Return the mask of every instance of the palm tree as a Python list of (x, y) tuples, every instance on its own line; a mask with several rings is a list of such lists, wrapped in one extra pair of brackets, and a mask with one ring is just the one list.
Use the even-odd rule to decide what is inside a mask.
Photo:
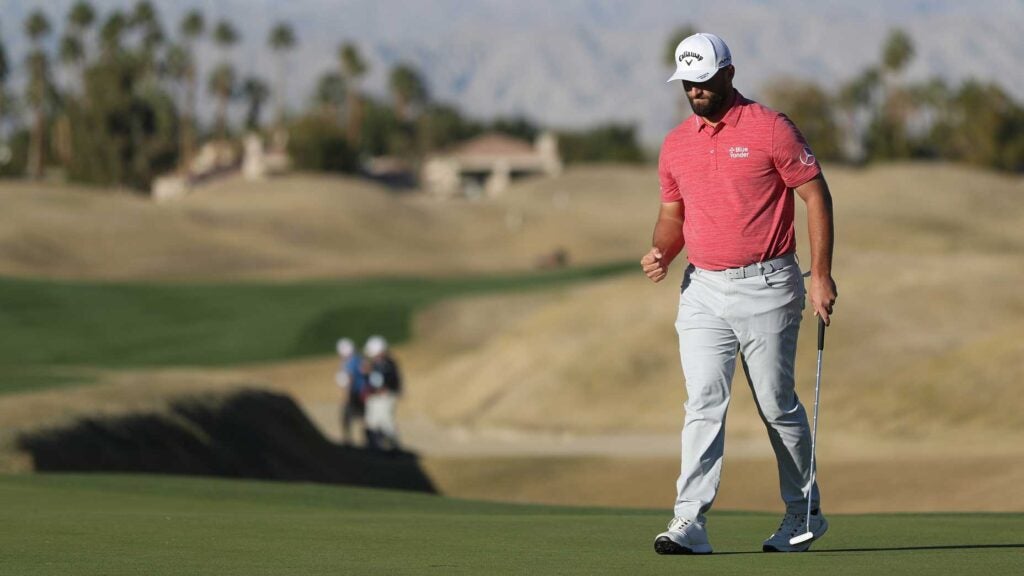
[(907, 123), (912, 111), (913, 103), (899, 78), (915, 54), (912, 39), (901, 29), (894, 29), (889, 34), (883, 47), (882, 60), (883, 77), (882, 85), (884, 90), (882, 103), (885, 108), (876, 117), (876, 124), (884, 129), (878, 131), (887, 142), (886, 147), (891, 154), (906, 155), (910, 152), (906, 140)]
[(428, 97), (428, 92), (425, 84), (419, 73), (408, 64), (398, 64), (393, 68), (389, 78), (389, 86), (393, 99), (396, 117), (401, 121), (408, 121), (409, 107), (426, 103)]
[(6, 145), (7, 139), (4, 130), (4, 121), (8, 112), (7, 106), (8, 100), (8, 96), (6, 88), (6, 82), (9, 76), (10, 70), (6, 49), (1, 38), (0, 40), (0, 148), (4, 149), (4, 155), (8, 154), (9, 150)]
[(342, 76), (346, 84), (347, 134), (350, 144), (357, 149), (361, 138), (362, 106), (362, 99), (359, 87), (360, 80), (368, 71), (368, 67), (357, 47), (353, 44), (346, 42), (339, 48), (339, 58)]
[(26, 59), (29, 76), (27, 87), (27, 100), (33, 110), (33, 120), (30, 132), (30, 142), (28, 158), (28, 173), (33, 178), (41, 178), (45, 159), (45, 145), (44, 140), (46, 124), (45, 103), (49, 87), (49, 62), (43, 47), (43, 40), (51, 33), (51, 26), (45, 14), (37, 8), (27, 18), (24, 25), (25, 31), (31, 42), (32, 48)]
[(86, 0), (80, 0), (72, 6), (67, 16), (69, 24), (79, 32), (84, 33), (95, 21), (96, 14), (92, 6)]
[(78, 75), (79, 87), (84, 95), (85, 89), (85, 66), (88, 56), (86, 49), (85, 37), (95, 20), (96, 16), (95, 11), (89, 3), (84, 0), (80, 0), (73, 5), (67, 15), (67, 31), (61, 47), (61, 61), (78, 67)]
[(156, 68), (156, 54), (160, 46), (166, 39), (160, 24), (159, 17), (153, 4), (147, 0), (140, 0), (135, 6), (129, 18), (129, 26), (137, 31), (140, 36), (140, 44), (144, 77), (151, 78)]
[[(63, 108), (56, 119), (52, 136), (54, 143), (52, 147), (63, 165), (68, 166), (72, 162), (71, 121), (68, 110)], [(79, 36), (70, 31), (62, 37), (58, 51), (58, 57), (62, 64), (73, 69), (84, 70), (84, 47)], [(83, 100), (86, 93), (83, 72), (79, 72), (81, 83), (80, 88)], [(71, 80), (65, 91), (69, 99), (72, 92), (71, 84), (75, 81)]]
[(8, 78), (10, 71), (8, 59), (5, 46), (1, 37), (0, 39), (0, 87), (3, 86)]
[(180, 24), (180, 32), (183, 39), (182, 44), (182, 74), (185, 87), (185, 94), (180, 134), (179, 152), (181, 169), (186, 171), (191, 164), (195, 146), (195, 119), (197, 84), (197, 74), (195, 58), (195, 44), (204, 31), (205, 23), (202, 13), (197, 10), (192, 10), (186, 14)]
[(102, 47), (102, 51), (105, 58), (114, 58), (121, 54), (122, 46), (122, 41), (129, 24), (127, 16), (122, 11), (113, 11), (104, 22), (100, 29), (100, 43)]
[(181, 23), (180, 27), (182, 35), (187, 39), (194, 42), (205, 30), (205, 21), (201, 12), (194, 9), (186, 14)]
[(891, 31), (885, 43), (883, 50), (883, 63), (885, 70), (894, 74), (898, 74), (903, 71), (912, 59), (915, 54), (913, 43), (909, 36), (903, 30), (896, 29)]
[(276, 122), (279, 126), (283, 125), (285, 113), (285, 100), (286, 80), (285, 76), (286, 66), (285, 59), (286, 53), (293, 49), (296, 43), (295, 35), (292, 27), (286, 23), (279, 23), (271, 30), (268, 40), (270, 47), (278, 56), (278, 65), (275, 94)]
[(213, 34), (215, 44), (222, 50), (222, 61), (210, 75), (209, 86), (211, 92), (217, 97), (216, 132), (220, 138), (226, 138), (228, 125), (228, 105), (235, 92), (236, 74), (232, 65), (228, 62), (230, 49), (238, 42), (239, 38), (238, 34), (234, 27), (226, 21), (220, 20), (215, 27)]
[(236, 29), (227, 21), (221, 20), (216, 25), (213, 34), (215, 42), (225, 53), (238, 42), (239, 38)]
[(222, 139), (227, 137), (227, 127), (228, 106), (231, 99), (236, 94), (236, 76), (234, 68), (231, 64), (225, 62), (217, 66), (210, 74), (208, 88), (210, 93), (217, 97), (217, 104), (215, 126), (215, 131), (218, 137)]
[(839, 88), (836, 98), (838, 106), (845, 114), (845, 127), (843, 131), (846, 136), (843, 146), (846, 150), (847, 159), (858, 162), (864, 159), (864, 124), (871, 121), (870, 117), (875, 115), (877, 91), (881, 74), (878, 69), (873, 67), (865, 70), (860, 74)]
[(130, 18), (131, 25), (143, 29), (158, 26), (158, 17), (155, 8), (152, 3), (147, 0), (141, 0), (136, 3)]
[(181, 43), (170, 45), (166, 51), (165, 60), (165, 68), (167, 76), (173, 81), (176, 89), (175, 99), (181, 101), (185, 99), (182, 95), (185, 89), (188, 73), (193, 64), (191, 55), (187, 49)]
[[(95, 20), (95, 12), (90, 4), (82, 0), (72, 5), (66, 16), (66, 30), (58, 49), (58, 57), (61, 63), (72, 71), (73, 78), (69, 80), (65, 91), (70, 95), (73, 91), (72, 87), (77, 81), (80, 105), (84, 107), (88, 106), (86, 79), (86, 35)], [(72, 122), (66, 108), (57, 120), (54, 132), (56, 150), (64, 166), (70, 166), (73, 160), (72, 133)]]
[(314, 95), (314, 101), (319, 108), (323, 116), (328, 119), (333, 123), (337, 122), (339, 109), (344, 101), (346, 95), (344, 78), (339, 74), (335, 72), (329, 72), (324, 74), (319, 78)]
[(261, 79), (254, 76), (249, 76), (241, 84), (241, 94), (247, 101), (247, 108), (245, 125), (249, 130), (254, 131), (259, 130), (260, 124), (260, 118), (263, 105), (270, 96), (270, 90), (267, 84)]
[(84, 58), (84, 47), (80, 37), (69, 32), (62, 37), (58, 51), (58, 57), (61, 62), (69, 67), (78, 68), (82, 66)]
[(929, 129), (920, 139), (920, 145), (925, 154), (939, 156), (943, 145), (943, 139), (940, 134), (950, 123), (951, 117), (950, 110), (953, 97), (953, 92), (942, 78), (934, 77), (927, 81), (913, 86), (909, 89), (910, 97), (916, 104), (917, 113), (922, 114)]

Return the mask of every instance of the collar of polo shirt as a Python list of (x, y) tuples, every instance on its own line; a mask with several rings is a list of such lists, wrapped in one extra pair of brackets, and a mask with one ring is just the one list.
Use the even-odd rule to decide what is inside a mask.
[(704, 121), (703, 118), (694, 114), (696, 131), (700, 132), (706, 127), (715, 128), (719, 125), (727, 124), (733, 126), (737, 125), (742, 114), (742, 105), (746, 100), (738, 90), (734, 88), (733, 93), (733, 98), (732, 103), (726, 113), (718, 123), (713, 126)]

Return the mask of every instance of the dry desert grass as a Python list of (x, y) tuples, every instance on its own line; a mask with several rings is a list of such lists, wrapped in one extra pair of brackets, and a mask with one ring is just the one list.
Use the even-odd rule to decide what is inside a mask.
[[(1024, 363), (1024, 180), (960, 167), (922, 164), (827, 170), (837, 212), (836, 276), (841, 294), (826, 344), (822, 426), (822, 474), (835, 488), (841, 510), (864, 511), (902, 502), (902, 509), (1024, 509), (1020, 488), (1024, 473), (1015, 463), (1024, 455), (1024, 401), (1018, 391)], [(650, 168), (589, 167), (573, 169), (558, 179), (524, 181), (495, 201), (440, 203), (344, 179), (302, 176), (251, 186), (235, 180), (207, 189), (175, 205), (155, 206), (129, 196), (12, 185), (0, 188), (6, 208), (0, 216), (0, 273), (83, 278), (215, 279), (475, 273), (530, 268), (539, 254), (564, 246), (576, 263), (640, 258), (657, 210), (656, 181)], [(669, 281), (654, 286), (638, 275), (529, 295), (490, 296), (442, 303), (420, 314), (414, 340), (398, 350), (410, 382), (401, 410), (407, 441), (427, 453), (427, 465), (443, 489), (455, 495), (660, 506), (670, 485), (684, 396), (674, 341), (673, 318), (681, 264)], [(99, 375), (100, 385), (70, 394), (77, 406), (102, 404), (156, 376), (162, 393), (173, 393), (175, 379), (217, 386), (252, 382), (292, 392), (328, 432), (336, 430), (332, 358), (199, 373), (164, 371)], [(726, 507), (774, 507), (767, 442), (741, 375), (735, 385), (728, 440), (732, 457), (721, 500)], [(0, 398), (0, 413), (8, 417), (60, 410), (60, 392)], [(797, 374), (802, 397), (812, 399), (814, 362), (812, 330), (804, 331)], [(560, 437), (587, 447), (581, 460), (551, 448)], [(584, 499), (595, 477), (623, 487)], [(480, 459), (498, 451), (500, 437), (514, 458)], [(807, 263), (803, 211), (798, 213), (798, 237)], [(878, 492), (869, 487), (894, 484), (903, 477), (902, 489)], [(614, 437), (627, 439), (612, 446), (593, 446)], [(666, 446), (652, 454), (651, 441)]]
[[(1010, 434), (1024, 430), (1024, 413), (1016, 385), (1024, 374), (1024, 223), (1024, 187), (1021, 180), (945, 166), (892, 166), (863, 171), (831, 171), (837, 216), (836, 276), (841, 294), (827, 340), (824, 396), (831, 425), (853, 431), (916, 438), (958, 430), (997, 430)], [(451, 424), (598, 432), (613, 430), (665, 431), (677, 428), (682, 394), (672, 323), (681, 265), (677, 265), (672, 279), (656, 287), (640, 276), (605, 281), (540, 297), (491, 297), (442, 305), (420, 317), (419, 336), (407, 354), (417, 366), (418, 384), (410, 393), (409, 406)], [(760, 434), (746, 390), (736, 393), (731, 427)], [(804, 338), (800, 362), (800, 388), (808, 398), (814, 375), (813, 341)], [(802, 210), (798, 235), (804, 243)]]
[(525, 181), (504, 197), (485, 202), (440, 202), (415, 193), (395, 193), (358, 179), (307, 174), (255, 183), (234, 177), (203, 188), (179, 202), (159, 205), (132, 194), (23, 183), (0, 183), (0, 274), (30, 277), (163, 280), (290, 279), (322, 277), (405, 276), (503, 272), (532, 269), (541, 257), (564, 248), (574, 263), (596, 263), (631, 258), (644, 244), (643, 234), (636, 233), (658, 209), (648, 200), (658, 184), (648, 169), (608, 168), (570, 170), (562, 177), (547, 181)]

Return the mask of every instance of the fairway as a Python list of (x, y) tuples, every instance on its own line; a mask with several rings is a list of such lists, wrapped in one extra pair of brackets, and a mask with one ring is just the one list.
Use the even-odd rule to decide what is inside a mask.
[(291, 574), (781, 574), (1011, 574), (1024, 569), (1024, 514), (833, 515), (829, 534), (808, 555), (761, 554), (759, 541), (776, 526), (775, 515), (723, 512), (712, 514), (709, 529), (716, 552), (711, 557), (660, 557), (652, 551), (652, 538), (667, 520), (663, 512), (491, 504), (391, 491), (313, 485), (148, 476), (36, 475), (0, 477), (0, 502), (5, 520), (0, 528), (0, 565), (4, 574), (32, 575)]
[(397, 344), (408, 339), (413, 315), (425, 306), (447, 298), (477, 294), (549, 288), (621, 274), (633, 264), (616, 263), (597, 266), (527, 274), (479, 276), (438, 279), (375, 279), (279, 283), (185, 284), (119, 283), (25, 280), (0, 277), (0, 301), (5, 304), (0, 313), (0, 374), (5, 382), (0, 393), (88, 382), (88, 375), (77, 379), (72, 370), (58, 371), (57, 367), (216, 366), (280, 360), (332, 353), (336, 339), (346, 335), (360, 341), (377, 332)]

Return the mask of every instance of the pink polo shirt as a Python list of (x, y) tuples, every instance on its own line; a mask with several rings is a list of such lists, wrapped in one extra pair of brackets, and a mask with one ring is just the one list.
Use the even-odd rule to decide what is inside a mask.
[(795, 251), (794, 196), (792, 189), (820, 175), (820, 166), (797, 128), (785, 115), (745, 98), (737, 90), (735, 103), (714, 128), (695, 115), (682, 122), (666, 136), (658, 159), (662, 203), (683, 202), (683, 234), (689, 262), (698, 267), (712, 271), (740, 267), (774, 258)]

